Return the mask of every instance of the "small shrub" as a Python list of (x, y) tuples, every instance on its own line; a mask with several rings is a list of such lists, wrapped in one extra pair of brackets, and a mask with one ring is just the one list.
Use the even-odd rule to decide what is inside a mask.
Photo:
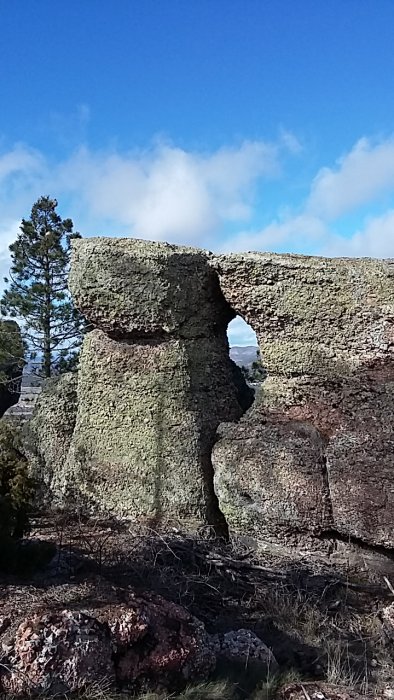
[(0, 543), (2, 552), (11, 541), (21, 537), (28, 528), (28, 512), (33, 490), (31, 481), (29, 478), (27, 460), (17, 448), (17, 439), (15, 429), (3, 418), (0, 422)]

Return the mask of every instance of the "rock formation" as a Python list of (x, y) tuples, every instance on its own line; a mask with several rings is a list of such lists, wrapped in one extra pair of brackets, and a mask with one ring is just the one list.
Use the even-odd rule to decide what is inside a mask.
[(171, 694), (190, 684), (205, 681), (213, 676), (228, 678), (230, 670), (235, 673), (234, 683), (247, 678), (252, 688), (279, 671), (279, 666), (273, 653), (251, 629), (236, 629), (223, 633), (210, 634), (203, 623), (183, 607), (152, 592), (136, 592), (130, 587), (119, 592), (111, 585), (112, 597), (121, 593), (122, 603), (95, 595), (84, 599), (84, 609), (79, 605), (65, 609), (49, 606), (47, 600), (26, 614), (17, 609), (7, 616), (0, 616), (0, 647), (2, 651), (2, 662), (0, 666), (0, 697), (41, 697), (50, 691), (52, 696), (62, 696), (104, 686), (109, 693), (116, 688), (133, 692), (167, 690)]
[(64, 482), (63, 469), (66, 462), (74, 429), (77, 409), (77, 374), (70, 372), (46, 381), (36, 403), (32, 418), (23, 428), (23, 441), (24, 451), (29, 460), (36, 484), (36, 497), (40, 505), (61, 505), (64, 495), (62, 490)]
[(164, 520), (182, 519), (224, 527), (214, 494), (211, 455), (218, 425), (225, 420), (237, 420), (243, 412), (233, 377), (233, 364), (229, 358), (226, 328), (234, 313), (220, 291), (217, 275), (207, 262), (204, 251), (125, 239), (108, 239), (84, 239), (74, 249), (70, 286), (76, 304), (95, 328), (85, 339), (81, 355), (78, 385), (78, 406), (75, 428), (65, 471), (67, 483), (76, 482), (85, 499), (95, 508), (105, 505), (107, 510), (118, 515), (145, 518), (155, 524)]
[[(207, 679), (215, 668), (216, 654), (220, 655), (220, 649), (207, 633), (203, 624), (181, 607), (156, 595), (148, 593), (137, 595), (130, 591), (127, 604), (102, 606), (97, 609), (37, 610), (22, 622), (3, 648), (3, 663), (0, 669), (0, 692), (21, 697), (42, 695), (50, 691), (52, 695), (63, 695), (94, 686), (130, 688), (131, 690), (165, 688), (172, 690), (184, 687), (189, 682)], [(259, 639), (260, 650), (266, 648), (266, 654), (271, 653)]]
[[(204, 251), (130, 239), (97, 238), (75, 241), (70, 286), (76, 305), (96, 328), (85, 337), (78, 379), (76, 415), (68, 417), (67, 440), (63, 440), (60, 425), (51, 441), (62, 446), (55, 467), (56, 493), (63, 497), (71, 490), (94, 509), (156, 522), (179, 520), (189, 524), (209, 523), (272, 544), (331, 549), (333, 541), (341, 540), (389, 549), (394, 548), (394, 360), (394, 265), (391, 261), (317, 258), (291, 255), (255, 254), (215, 256)], [(268, 376), (251, 409), (251, 397), (229, 359), (226, 327), (237, 313), (255, 329)], [(49, 444), (43, 452), (54, 455)]]
[(316, 258), (291, 255), (248, 254), (221, 257), (214, 260), (223, 294), (232, 306), (256, 331), (268, 377), (253, 410), (236, 425), (223, 426), (214, 452), (215, 486), (221, 508), (231, 528), (281, 543), (297, 544), (309, 536), (350, 538), (374, 545), (394, 548), (394, 382), (394, 266), (390, 261)]

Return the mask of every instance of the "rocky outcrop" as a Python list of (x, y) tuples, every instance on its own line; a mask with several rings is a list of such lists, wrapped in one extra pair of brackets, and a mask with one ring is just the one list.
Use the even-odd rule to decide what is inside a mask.
[(86, 239), (74, 247), (70, 286), (76, 305), (96, 328), (85, 339), (81, 355), (78, 385), (78, 408), (75, 427), (65, 471), (69, 484), (77, 484), (83, 498), (94, 509), (103, 508), (116, 515), (143, 518), (155, 524), (168, 520), (181, 520), (224, 527), (213, 489), (211, 453), (218, 425), (225, 420), (237, 420), (243, 412), (239, 391), (233, 383), (233, 365), (229, 358), (226, 328), (234, 313), (220, 291), (217, 275), (207, 264), (207, 256), (203, 251), (126, 239)]
[(390, 548), (394, 547), (394, 474), (393, 470), (394, 440), (394, 267), (390, 261), (315, 258), (289, 255), (248, 254), (221, 257), (214, 260), (223, 293), (231, 305), (256, 331), (268, 377), (251, 412), (236, 425), (222, 427), (214, 452), (215, 486), (221, 508), (233, 530), (242, 531), (283, 543), (296, 544), (331, 535)]
[[(70, 286), (75, 302), (95, 329), (85, 337), (78, 376), (76, 413), (55, 421), (57, 397), (53, 403), (53, 433), (39, 438), (41, 453), (54, 470), (51, 487), (63, 500), (67, 492), (75, 505), (79, 498), (92, 509), (156, 523), (180, 521), (193, 527), (207, 523), (269, 543), (331, 551), (334, 542), (342, 541), (385, 550), (394, 548), (394, 474), (392, 464), (394, 449), (394, 265), (391, 261), (317, 258), (291, 255), (249, 254), (216, 257), (200, 250), (132, 239), (81, 239), (74, 244)], [(263, 363), (269, 373), (252, 407), (252, 395), (229, 358), (226, 327), (235, 314), (241, 315), (258, 334)]]
[[(2, 644), (3, 652), (0, 674), (0, 691), (17, 697), (38, 696), (50, 691), (52, 695), (73, 693), (79, 690), (100, 686), (134, 691), (157, 690), (177, 691), (194, 682), (207, 680), (224, 661), (243, 671), (254, 672), (260, 681), (278, 668), (276, 659), (259, 637), (249, 630), (244, 629), (219, 635), (209, 635), (201, 622), (182, 607), (152, 593), (138, 594), (130, 591), (124, 604), (106, 605), (82, 611), (71, 609), (32, 612)], [(0, 634), (12, 624), (6, 619)]]
[(23, 450), (29, 461), (30, 471), (37, 485), (36, 497), (40, 505), (61, 505), (68, 487), (64, 480), (64, 473), (63, 468), (66, 462), (74, 429), (77, 409), (77, 373), (70, 372), (63, 375), (46, 380), (36, 403), (32, 418), (24, 427), (22, 433)]
[(18, 402), (21, 390), (22, 375), (24, 364), (24, 351), (21, 331), (17, 323), (11, 320), (0, 321), (0, 417), (2, 417), (7, 410)]
[(19, 696), (36, 695), (49, 691), (53, 694), (71, 693), (98, 683), (114, 687), (115, 685), (136, 690), (148, 687), (173, 689), (184, 685), (189, 681), (206, 679), (215, 667), (215, 656), (212, 643), (202, 624), (182, 608), (159, 597), (147, 594), (139, 597), (131, 595), (129, 605), (99, 609), (90, 614), (68, 609), (58, 612), (37, 612), (23, 622), (17, 630), (15, 637), (7, 646), (7, 656), (0, 672), (0, 690)]

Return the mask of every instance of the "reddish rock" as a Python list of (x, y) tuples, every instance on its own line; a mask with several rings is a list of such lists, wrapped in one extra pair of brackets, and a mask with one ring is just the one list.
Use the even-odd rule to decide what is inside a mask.
[[(216, 660), (212, 644), (203, 624), (181, 607), (158, 596), (147, 594), (144, 598), (131, 596), (129, 606), (137, 610), (141, 634), (138, 654), (133, 646), (122, 647), (125, 653), (121, 653), (117, 672), (120, 683), (134, 684), (140, 680), (143, 686), (147, 677), (151, 683), (170, 688), (180, 686), (186, 682), (198, 679), (206, 679), (214, 668)], [(123, 618), (121, 613), (118, 618), (120, 625)], [(144, 620), (148, 625), (142, 630)], [(141, 646), (146, 648), (141, 655)], [(115, 637), (115, 645), (119, 643)]]
[(85, 613), (68, 610), (36, 614), (24, 621), (19, 627), (0, 672), (0, 690), (20, 696), (45, 692), (49, 690), (53, 693), (69, 693), (103, 681), (137, 690), (141, 688), (180, 688), (188, 682), (205, 680), (215, 667), (216, 659), (212, 641), (203, 624), (180, 606), (153, 595), (137, 596), (131, 594), (128, 605), (109, 606)]
[(394, 451), (394, 279), (392, 261), (365, 259), (335, 259), (264, 253), (246, 253), (219, 257), (211, 261), (218, 273), (223, 294), (233, 309), (251, 325), (257, 334), (263, 364), (268, 374), (252, 410), (237, 424), (221, 427), (213, 455), (216, 493), (231, 532), (251, 536), (270, 544), (332, 550), (326, 537), (339, 540), (346, 538), (390, 549), (394, 547), (394, 484), (392, 464)]
[(114, 680), (114, 672), (111, 656), (111, 644), (109, 630), (95, 619), (80, 612), (66, 610), (59, 613), (36, 614), (29, 618), (19, 626), (12, 650), (5, 665), (10, 670), (1, 674), (1, 690), (18, 695), (50, 691), (54, 694), (72, 692), (95, 682), (105, 679)]

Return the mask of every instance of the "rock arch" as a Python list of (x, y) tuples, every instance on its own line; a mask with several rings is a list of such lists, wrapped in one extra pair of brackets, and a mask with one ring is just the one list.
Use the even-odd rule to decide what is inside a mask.
[[(230, 530), (281, 545), (328, 547), (328, 539), (350, 538), (368, 545), (394, 549), (394, 362), (394, 282), (392, 262), (381, 260), (332, 259), (263, 253), (216, 256), (201, 250), (127, 239), (98, 238), (75, 241), (70, 286), (76, 304), (96, 328), (85, 337), (78, 380), (76, 417), (66, 459), (59, 465), (55, 488), (62, 499), (71, 487), (95, 509), (103, 509), (120, 516), (222, 525), (222, 513)], [(257, 333), (268, 376), (258, 399), (246, 413), (241, 397), (243, 387), (229, 359), (226, 327), (237, 312)]]

